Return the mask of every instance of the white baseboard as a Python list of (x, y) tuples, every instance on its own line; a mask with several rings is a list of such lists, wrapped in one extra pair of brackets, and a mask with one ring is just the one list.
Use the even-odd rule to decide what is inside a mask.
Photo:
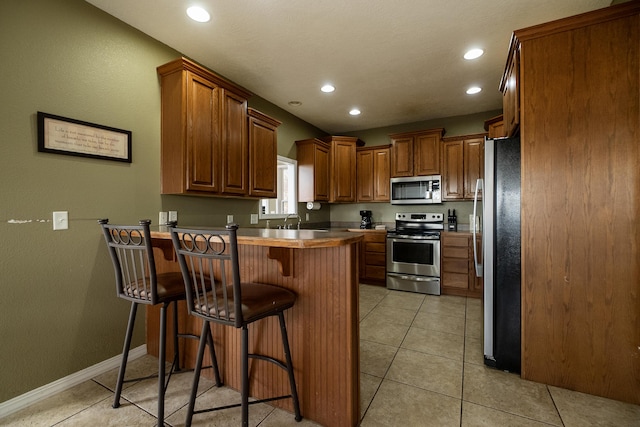
[[(0, 419), (26, 407), (51, 396), (111, 370), (120, 366), (122, 355), (118, 355), (111, 358), (72, 374), (4, 402), (0, 403)], [(128, 360), (134, 360), (147, 354), (146, 344), (140, 346), (130, 350)]]

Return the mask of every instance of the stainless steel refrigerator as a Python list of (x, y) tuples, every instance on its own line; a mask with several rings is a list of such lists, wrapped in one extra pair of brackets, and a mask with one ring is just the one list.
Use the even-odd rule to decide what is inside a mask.
[[(485, 161), (484, 180), (477, 180), (474, 204), (474, 217), (479, 214), (479, 199), (481, 194), (482, 226), (482, 254), (474, 253), (477, 277), (483, 277), (484, 292), (483, 297), (483, 347), (485, 364), (503, 370), (520, 373), (521, 364), (521, 267), (520, 196), (521, 192), (520, 167), (520, 138), (485, 139)], [(474, 226), (474, 239), (479, 237)]]

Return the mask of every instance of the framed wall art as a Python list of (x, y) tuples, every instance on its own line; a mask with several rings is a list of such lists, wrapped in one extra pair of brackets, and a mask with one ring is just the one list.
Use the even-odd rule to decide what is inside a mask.
[(131, 131), (124, 130), (82, 121), (40, 112), (37, 114), (38, 130), (38, 151), (52, 153), (125, 162), (132, 163), (131, 153), (132, 135)]

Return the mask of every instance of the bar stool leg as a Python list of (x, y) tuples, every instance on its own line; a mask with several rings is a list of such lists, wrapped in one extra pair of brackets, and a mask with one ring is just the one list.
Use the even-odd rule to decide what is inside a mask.
[(284, 313), (280, 311), (279, 316), (279, 320), (283, 344), (287, 367), (287, 371), (289, 379), (296, 421), (301, 421), (302, 418), (300, 410), (297, 389), (294, 375), (294, 371), (292, 361), (288, 339), (288, 336), (285, 322)]
[(164, 427), (164, 406), (165, 384), (165, 368), (166, 346), (166, 330), (167, 304), (163, 303), (161, 308), (160, 323), (159, 345), (158, 380), (158, 411), (157, 409), (158, 427)]
[(180, 362), (179, 342), (178, 319), (178, 301), (173, 301), (173, 331), (174, 351), (174, 355), (173, 364), (175, 367), (174, 371), (178, 373), (181, 369)]
[(114, 401), (112, 407), (117, 409), (120, 405), (120, 399), (126, 368), (135, 321), (138, 303), (132, 302), (130, 312), (123, 350), (122, 357), (117, 380)]
[(209, 332), (207, 335), (207, 343), (209, 347), (212, 366), (213, 367), (216, 387), (222, 386), (222, 382), (219, 371), (218, 363), (215, 350), (214, 343), (211, 333)]
[(185, 422), (185, 427), (191, 427), (198, 387), (205, 347), (208, 340), (207, 337), (211, 339), (209, 322), (203, 320), (203, 326), (200, 338), (195, 368), (194, 369), (194, 374), (191, 393), (189, 400), (189, 403), (187, 415)]
[(248, 405), (249, 389), (248, 366), (248, 329), (246, 325), (244, 325), (241, 332), (242, 336), (241, 343), (242, 358), (241, 365), (241, 378), (242, 382), (241, 387), (241, 399), (242, 421), (242, 427), (248, 427)]

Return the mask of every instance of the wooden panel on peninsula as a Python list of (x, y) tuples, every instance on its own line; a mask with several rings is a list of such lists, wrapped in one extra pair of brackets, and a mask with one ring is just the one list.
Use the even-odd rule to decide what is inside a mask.
[[(359, 422), (360, 376), (359, 359), (358, 263), (361, 234), (344, 232), (318, 232), (307, 230), (287, 230), (241, 229), (238, 237), (242, 280), (269, 283), (293, 290), (298, 296), (295, 306), (285, 313), (301, 407), (303, 417), (327, 426), (356, 426)], [(240, 388), (240, 335), (238, 330), (216, 326), (212, 329), (224, 383), (235, 389)], [(285, 372), (261, 361), (250, 360), (251, 380), (251, 395), (261, 398), (290, 392)], [(250, 351), (256, 349), (283, 359), (277, 319), (264, 319), (249, 327)], [(160, 272), (180, 270), (172, 255), (169, 232), (152, 232), (157, 265)], [(147, 307), (147, 351), (157, 356), (159, 308)], [(200, 334), (201, 320), (187, 315), (185, 305), (181, 303), (179, 313), (180, 329), (196, 334)], [(181, 350), (188, 368), (193, 366), (198, 343), (192, 340), (181, 340)], [(272, 402), (276, 406), (292, 411), (290, 400)], [(168, 342), (167, 354), (172, 354), (172, 344)], [(289, 275), (282, 275), (281, 268), (288, 269)], [(167, 331), (172, 332), (170, 318)], [(212, 376), (206, 369), (202, 375)]]

